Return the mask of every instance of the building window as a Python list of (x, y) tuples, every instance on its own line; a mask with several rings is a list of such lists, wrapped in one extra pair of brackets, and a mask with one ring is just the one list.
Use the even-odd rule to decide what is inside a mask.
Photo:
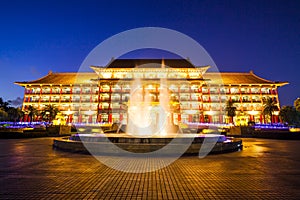
[(252, 94), (259, 94), (260, 93), (260, 89), (258, 88), (253, 87), (250, 89)]
[(207, 87), (203, 87), (202, 89), (202, 93), (203, 93), (207, 94), (208, 92), (208, 88)]
[(32, 93), (39, 94), (40, 92), (40, 88), (32, 88)]
[(231, 88), (230, 91), (232, 94), (238, 94), (239, 93), (239, 89), (237, 88)]
[[(109, 92), (110, 90), (110, 86), (108, 85), (102, 85), (101, 90), (102, 88), (102, 92)], [(85, 90), (88, 91), (88, 89)]]
[(216, 88), (210, 88), (210, 93), (214, 94), (218, 93), (218, 89)]
[(189, 86), (187, 85), (182, 85), (180, 88), (180, 92), (189, 92)]
[(243, 96), (242, 99), (243, 102), (250, 102), (251, 101), (249, 96)]
[(112, 89), (112, 92), (120, 92), (121, 91), (121, 87), (118, 85), (114, 85)]
[(227, 88), (222, 87), (221, 89), (220, 87), (220, 92), (221, 94), (225, 94), (229, 92), (229, 89)]
[(76, 87), (73, 88), (73, 93), (76, 94), (80, 94), (81, 90), (80, 88)]
[(239, 102), (240, 100), (239, 96), (232, 96), (232, 98), (231, 98), (233, 102)]
[(248, 93), (248, 89), (246, 88), (241, 88), (241, 93), (243, 94), (247, 94)]
[(262, 93), (266, 94), (270, 94), (271, 92), (270, 88), (263, 88), (261, 89)]
[(214, 102), (219, 102), (219, 96), (214, 95), (212, 96), (211, 97), (211, 101)]
[(49, 94), (50, 92), (50, 88), (46, 87), (48, 88), (43, 88), (42, 91), (43, 94)]
[(252, 102), (260, 102), (261, 101), (259, 96), (252, 96)]
[(229, 98), (225, 95), (222, 95), (220, 96), (221, 102), (226, 102), (228, 99)]
[(178, 92), (178, 86), (177, 86), (173, 84), (174, 85), (172, 85), (168, 88), (173, 92)]

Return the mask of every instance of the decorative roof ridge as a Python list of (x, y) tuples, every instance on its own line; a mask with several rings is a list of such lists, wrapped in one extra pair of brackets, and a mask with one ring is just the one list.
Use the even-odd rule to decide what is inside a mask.
[(253, 76), (254, 76), (254, 77), (259, 79), (265, 81), (273, 83), (275, 83), (275, 81), (268, 80), (261, 77), (255, 74), (254, 73), (252, 70), (248, 73)]
[(276, 84), (282, 86), (289, 84), (289, 82), (285, 81), (274, 81), (268, 80), (257, 75), (253, 72), (253, 70), (248, 71), (250, 72), (207, 72), (203, 75), (205, 76), (205, 74), (215, 74), (220, 73), (221, 77), (223, 75), (249, 75), (254, 77), (262, 81), (267, 82), (271, 84)]
[[(50, 70), (48, 73), (48, 74), (45, 75), (40, 78), (39, 78), (35, 80), (34, 81), (38, 81), (44, 79), (49, 76), (53, 74), (54, 73)], [(13, 83), (18, 84), (22, 84), (26, 83), (33, 82), (33, 81), (17, 81)]]
[(82, 74), (92, 74), (96, 72), (91, 72), (93, 71), (89, 72), (51, 72), (51, 74), (48, 73), (47, 75), (67, 75)]
[(245, 74), (249, 75), (252, 73), (248, 72), (230, 72), (226, 71), (228, 72), (221, 71), (219, 72), (207, 72), (205, 73), (217, 74), (215, 73), (226, 74), (230, 74), (245, 75)]
[(251, 69), (250, 74), (257, 78), (261, 80), (270, 82), (274, 84), (278, 84), (282, 86), (285, 85), (289, 84), (289, 82), (285, 81), (271, 81), (263, 78), (255, 74), (254, 73)]
[(71, 75), (69, 76), (88, 75), (94, 74), (97, 75), (93, 72), (54, 72), (50, 70), (47, 74), (37, 79), (29, 81), (17, 81), (13, 83), (18, 85), (25, 84), (30, 84), (34, 82), (38, 82), (51, 76), (64, 76)]

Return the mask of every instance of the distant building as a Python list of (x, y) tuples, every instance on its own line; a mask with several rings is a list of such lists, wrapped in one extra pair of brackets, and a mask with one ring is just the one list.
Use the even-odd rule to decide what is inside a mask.
[[(50, 73), (38, 80), (15, 83), (25, 88), (24, 100), (22, 109), (26, 110), (29, 105), (35, 106), (39, 111), (49, 104), (57, 107), (66, 118), (68, 122), (79, 123), (90, 123), (103, 122), (112, 123), (126, 120), (128, 113), (127, 108), (131, 101), (130, 99), (138, 90), (142, 91), (134, 98), (141, 98), (140, 102), (147, 100), (152, 110), (159, 109), (160, 101), (162, 97), (161, 90), (167, 90), (171, 118), (175, 123), (182, 122), (198, 122), (221, 123), (228, 123), (230, 119), (226, 116), (225, 109), (227, 101), (233, 101), (237, 111), (234, 119), (237, 124), (242, 120), (244, 124), (250, 121), (259, 122), (266, 122), (262, 112), (264, 99), (269, 98), (273, 98), (276, 102), (279, 110), (280, 107), (278, 97), (278, 87), (288, 84), (287, 82), (276, 82), (264, 79), (255, 75), (251, 70), (249, 73), (209, 72), (205, 72), (210, 66), (196, 67), (186, 59), (117, 59), (111, 61), (107, 66), (101, 67), (91, 66), (95, 73)], [(267, 119), (278, 123), (278, 111), (274, 111), (273, 119)], [(24, 121), (28, 120), (28, 116), (24, 116)], [(35, 120), (40, 120), (38, 116)]]

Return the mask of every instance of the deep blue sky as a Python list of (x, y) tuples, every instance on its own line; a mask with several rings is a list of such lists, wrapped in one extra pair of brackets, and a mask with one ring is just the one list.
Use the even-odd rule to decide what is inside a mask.
[(264, 78), (276, 81), (287, 81), (291, 83), (279, 89), (281, 105), (292, 105), (294, 100), (300, 95), (300, 1), (267, 0), (249, 1), (203, 1), (199, 0), (193, 1), (188, 0), (148, 1), (141, 0), (133, 1), (128, 0), (122, 1), (68, 1), (64, 2), (58, 1), (22, 1), (9, 0), (0, 2), (0, 64), (1, 68), (0, 79), (0, 96), (7, 100), (14, 99), (19, 96), (23, 97), (23, 88), (13, 84), (14, 81), (33, 80), (45, 75), (51, 70), (55, 72), (77, 71), (83, 60), (94, 47), (107, 38), (115, 34), (132, 28), (152, 26), (173, 29), (181, 32), (193, 38), (203, 46), (215, 61), (220, 71), (233, 71), (246, 72), (253, 70), (258, 75)]

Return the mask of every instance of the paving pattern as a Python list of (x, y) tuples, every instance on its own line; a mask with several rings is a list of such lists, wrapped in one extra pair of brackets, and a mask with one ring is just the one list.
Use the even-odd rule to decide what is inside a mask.
[[(75, 154), (52, 149), (52, 138), (38, 138), (34, 139), (22, 139), (0, 140), (0, 199), (273, 199), (300, 199), (300, 141), (291, 141), (256, 139), (244, 139), (244, 151), (218, 155), (210, 155), (202, 159), (195, 156), (188, 156), (182, 157), (167, 167), (152, 172), (142, 173), (127, 173), (110, 168), (100, 162), (91, 155)], [(115, 159), (111, 157), (107, 159)]]

